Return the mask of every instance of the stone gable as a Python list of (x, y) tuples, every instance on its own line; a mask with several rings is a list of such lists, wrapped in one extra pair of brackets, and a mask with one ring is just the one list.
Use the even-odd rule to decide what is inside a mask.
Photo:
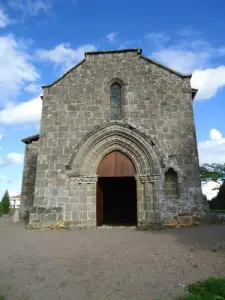
[[(75, 225), (90, 226), (96, 226), (96, 173), (94, 173), (100, 160), (110, 151), (117, 149), (129, 152), (129, 142), (134, 152), (129, 154), (137, 164), (141, 163), (135, 155), (135, 151), (145, 161), (155, 161), (155, 171), (148, 171), (142, 168), (142, 174), (137, 173), (137, 183), (139, 209), (138, 224), (143, 227), (155, 220), (169, 220), (180, 213), (187, 212), (204, 204), (202, 198), (199, 174), (198, 157), (192, 104), (193, 92), (190, 85), (190, 75), (182, 75), (142, 56), (140, 49), (132, 49), (128, 51), (115, 51), (87, 53), (83, 61), (57, 81), (51, 85), (43, 87), (43, 104), (38, 151), (34, 201), (34, 207), (41, 207), (45, 208), (60, 207), (60, 213), (51, 213), (54, 222), (63, 220), (70, 221)], [(112, 83), (117, 81), (121, 84), (122, 94), (122, 119), (116, 122), (110, 119), (110, 88)], [(179, 194), (175, 197), (166, 196), (164, 190), (165, 175), (171, 167), (177, 174)], [(36, 213), (31, 214), (30, 222), (50, 223), (47, 213)], [(75, 172), (76, 160), (81, 166), (79, 170), (85, 170), (85, 163), (90, 166), (90, 174)], [(107, 132), (110, 137), (108, 144), (102, 141), (107, 139)], [(145, 196), (144, 188), (150, 191)], [(145, 206), (149, 209), (143, 207), (142, 203), (150, 203)], [(69, 176), (74, 171), (75, 176)], [(143, 146), (147, 149), (143, 153)], [(157, 181), (152, 179), (156, 175)]]

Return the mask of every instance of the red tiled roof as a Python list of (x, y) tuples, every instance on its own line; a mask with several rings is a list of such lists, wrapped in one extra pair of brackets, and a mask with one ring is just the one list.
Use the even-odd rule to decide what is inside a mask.
[(19, 198), (17, 199), (21, 198), (21, 195), (17, 195), (10, 198)]

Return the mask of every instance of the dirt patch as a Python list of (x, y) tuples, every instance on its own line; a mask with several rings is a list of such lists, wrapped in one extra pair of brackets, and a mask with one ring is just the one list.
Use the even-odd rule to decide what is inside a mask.
[(131, 229), (93, 229), (69, 231), (33, 231), (24, 229), (23, 224), (14, 224), (8, 216), (2, 216), (0, 220), (0, 294), (4, 295), (6, 300), (16, 299), (20, 300), (61, 299), (65, 300), (70, 299), (99, 299), (124, 299), (170, 299), (183, 294), (188, 283), (214, 276), (225, 276), (225, 252), (224, 247), (218, 247), (225, 244), (225, 226), (216, 225), (176, 229), (168, 229), (164, 231), (154, 232)]

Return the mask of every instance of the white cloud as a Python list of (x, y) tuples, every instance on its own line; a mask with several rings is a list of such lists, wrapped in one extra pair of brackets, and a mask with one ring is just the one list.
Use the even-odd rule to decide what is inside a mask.
[(29, 101), (20, 103), (15, 105), (11, 105), (0, 111), (0, 123), (4, 124), (8, 124), (29, 123), (38, 123), (40, 120), (42, 108), (42, 103), (40, 97), (40, 96), (37, 97)]
[(8, 0), (8, 5), (12, 8), (17, 10), (21, 10), (24, 14), (34, 15), (38, 15), (41, 12), (43, 12), (47, 14), (50, 12), (51, 12), (53, 2), (56, 2), (52, 0)]
[(150, 44), (154, 43), (156, 47), (163, 48), (166, 43), (170, 40), (170, 37), (167, 35), (163, 33), (155, 32), (150, 32), (145, 35), (145, 39), (150, 42), (152, 43)]
[(0, 8), (0, 28), (3, 28), (10, 24), (12, 21), (10, 20), (8, 15)]
[(210, 132), (210, 139), (198, 142), (198, 147), (200, 163), (201, 165), (205, 163), (217, 163), (221, 164), (225, 163), (225, 138), (221, 133), (221, 132), (216, 129), (211, 129)]
[(95, 45), (90, 44), (86, 44), (74, 49), (69, 45), (71, 44), (59, 44), (54, 48), (50, 50), (42, 49), (37, 50), (36, 54), (37, 56), (40, 60), (50, 62), (56, 65), (56, 67), (60, 67), (62, 71), (68, 70), (70, 68), (84, 57), (84, 53), (90, 51), (95, 51), (96, 49)]
[(16, 40), (13, 35), (8, 35), (4, 36), (0, 36), (0, 72), (0, 82), (1, 98), (0, 102), (3, 104), (7, 103), (9, 99), (11, 99), (19, 93), (24, 85), (29, 82), (33, 82), (39, 78), (36, 68), (29, 62), (30, 58), (28, 54), (25, 52), (26, 48), (24, 44)]
[(152, 53), (151, 56), (155, 59), (164, 64), (180, 72), (185, 73), (190, 73), (199, 68), (206, 67), (208, 64), (210, 57), (215, 54), (214, 49), (210, 46), (208, 42), (200, 38), (199, 32), (194, 32), (189, 29), (184, 29), (176, 32), (172, 37), (160, 32), (153, 32), (149, 33), (145, 36), (147, 40), (150, 39), (153, 44), (155, 49)]
[(222, 136), (221, 132), (216, 129), (211, 129), (210, 132), (210, 136), (211, 140), (215, 140), (220, 142), (224, 142), (225, 139), (222, 138)]
[(5, 157), (0, 157), (0, 167), (2, 167), (7, 166), (13, 164), (19, 164), (23, 162), (23, 156), (24, 158), (23, 154), (14, 152), (11, 153), (10, 153)]
[(23, 162), (23, 154), (18, 153), (14, 152), (11, 153), (10, 152), (7, 156), (7, 160), (11, 163), (13, 164), (15, 163), (19, 163)]
[(41, 84), (38, 84), (32, 83), (28, 85), (23, 89), (26, 91), (30, 93), (34, 93), (36, 94), (41, 92)]
[(191, 83), (192, 87), (198, 89), (196, 100), (205, 100), (215, 96), (220, 88), (225, 87), (225, 65), (220, 65), (214, 68), (209, 68), (212, 64), (213, 59), (221, 57), (225, 55), (225, 47), (221, 46), (216, 48), (211, 45), (205, 40), (201, 38), (202, 32), (194, 32), (188, 29), (189, 30), (179, 30), (174, 36), (173, 40), (164, 34), (162, 33), (149, 33), (146, 37), (151, 39), (154, 43), (157, 50), (152, 52), (151, 57), (173, 69), (182, 73), (193, 73)]
[(205, 65), (208, 60), (209, 54), (205, 52), (195, 53), (194, 51), (188, 50), (190, 51), (175, 49), (177, 48), (166, 48), (168, 49), (163, 49), (159, 51), (155, 52), (152, 53), (152, 57), (158, 61), (177, 71), (184, 73), (191, 73), (192, 71)]
[(9, 189), (8, 192), (10, 197), (11, 197), (21, 194), (15, 189)]
[(118, 34), (118, 32), (112, 32), (108, 34), (107, 33), (106, 37), (108, 41), (112, 44), (114, 44), (116, 41), (116, 37)]
[(225, 87), (225, 66), (222, 65), (215, 68), (203, 68), (207, 66), (210, 54), (206, 52), (199, 52), (199, 53), (191, 51), (177, 50), (168, 48), (157, 52), (152, 52), (152, 57), (158, 61), (168, 66), (173, 69), (182, 73), (193, 73), (191, 81), (191, 87), (198, 89), (196, 100), (205, 100), (215, 96), (220, 88)]
[(219, 187), (219, 184), (216, 183), (212, 181), (211, 181), (207, 183), (202, 183), (202, 191), (205, 196), (206, 194), (207, 199), (210, 200), (215, 197), (218, 193), (218, 192), (219, 191), (214, 189)]
[(191, 83), (192, 87), (199, 89), (197, 95), (196, 99), (199, 100), (204, 100), (212, 97), (216, 95), (219, 89), (223, 88), (225, 85), (225, 66), (219, 66), (216, 68), (210, 68), (203, 70), (197, 70), (193, 72), (193, 77), (192, 75)]

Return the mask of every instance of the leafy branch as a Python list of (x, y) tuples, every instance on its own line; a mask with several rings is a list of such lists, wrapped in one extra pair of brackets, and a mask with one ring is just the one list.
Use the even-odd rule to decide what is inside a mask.
[(218, 164), (215, 163), (211, 164), (203, 164), (200, 168), (201, 181), (204, 183), (208, 183), (208, 182), (212, 181), (218, 184), (218, 187), (215, 187), (214, 190), (219, 190), (220, 186), (221, 186), (225, 179), (225, 164)]

